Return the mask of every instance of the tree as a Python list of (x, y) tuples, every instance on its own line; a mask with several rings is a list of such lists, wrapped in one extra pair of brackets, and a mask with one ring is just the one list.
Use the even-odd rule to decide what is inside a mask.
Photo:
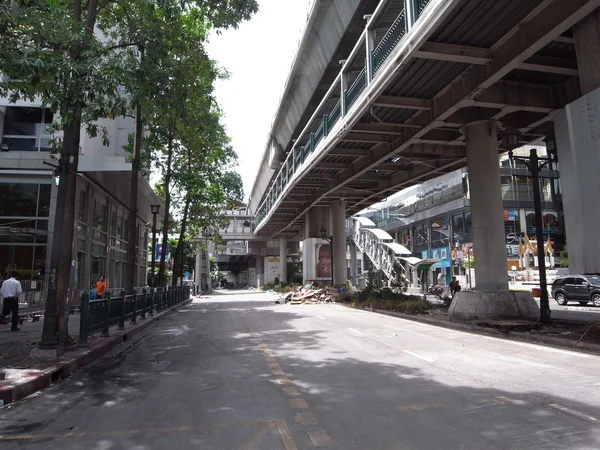
[[(108, 136), (97, 124), (98, 119), (127, 114), (128, 99), (123, 88), (129, 68), (138, 66), (135, 52), (127, 51), (139, 43), (123, 39), (117, 31), (114, 11), (121, 8), (128, 12), (147, 5), (144, 0), (83, 0), (60, 1), (53, 0), (48, 2), (26, 1), (0, 2), (0, 63), (10, 82), (0, 83), (0, 94), (9, 96), (11, 101), (41, 97), (43, 105), (58, 114), (56, 129), (62, 131), (62, 137), (54, 141), (61, 155), (56, 171), (60, 178), (55, 215), (63, 221), (56, 224), (53, 237), (47, 302), (41, 348), (55, 348), (57, 332), (59, 344), (65, 345), (68, 336), (66, 309), (73, 238), (77, 167), (82, 125), (92, 138), (101, 132), (104, 142), (108, 144)], [(178, 4), (180, 13), (194, 11), (194, 19), (202, 24), (205, 29), (234, 27), (257, 10), (256, 0), (205, 0), (187, 1), (161, 0), (158, 4), (169, 7), (173, 12)]]

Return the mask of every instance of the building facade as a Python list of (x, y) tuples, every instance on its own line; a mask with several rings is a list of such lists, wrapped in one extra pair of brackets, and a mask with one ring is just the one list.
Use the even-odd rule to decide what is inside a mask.
[[(126, 270), (135, 270), (135, 285), (142, 286), (146, 285), (148, 239), (152, 217), (150, 205), (160, 203), (146, 179), (139, 177), (137, 226), (139, 239), (136, 268), (126, 267), (127, 236), (128, 226), (131, 164), (124, 148), (133, 129), (133, 119), (121, 117), (115, 119), (100, 121), (109, 134), (109, 145), (104, 146), (100, 138), (89, 138), (82, 132), (78, 169), (71, 285), (73, 290), (88, 289), (101, 275), (105, 275), (110, 288), (123, 288)], [(50, 110), (41, 107), (41, 102), (22, 102), (12, 103), (6, 98), (0, 98), (0, 174), (0, 278), (4, 279), (13, 269), (19, 272), (24, 289), (43, 291), (47, 279), (55, 220), (57, 186), (52, 165), (56, 166), (56, 155), (52, 155), (52, 136), (50, 125), (55, 118)]]
[[(477, 249), (473, 247), (471, 211), (467, 169), (462, 169), (404, 190), (387, 201), (373, 206), (366, 214), (378, 227), (387, 231), (401, 244), (413, 252), (413, 256), (422, 259), (436, 259), (440, 261), (433, 265), (428, 282), (440, 282), (447, 285), (453, 275), (463, 275), (469, 283), (469, 272), (472, 276), (476, 271)], [(506, 155), (499, 158), (501, 175), (507, 266), (509, 272), (513, 266), (520, 267), (519, 247), (526, 236), (533, 241), (536, 234), (532, 179), (528, 169), (521, 163), (512, 160)], [(565, 245), (565, 237), (558, 167), (551, 164), (540, 175), (544, 236), (550, 240), (557, 256)], [(529, 155), (530, 148), (535, 147), (541, 157), (546, 157), (545, 146), (526, 146), (514, 151), (518, 155)], [(470, 283), (473, 287), (476, 281), (472, 279)]]

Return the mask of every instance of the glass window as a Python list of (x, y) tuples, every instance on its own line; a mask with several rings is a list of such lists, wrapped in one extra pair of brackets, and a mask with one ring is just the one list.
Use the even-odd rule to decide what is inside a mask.
[(79, 220), (85, 223), (87, 223), (87, 191), (82, 190), (81, 192), (80, 190), (79, 209)]
[(94, 215), (94, 228), (98, 229), (102, 231), (107, 231), (107, 206), (100, 201), (96, 200), (95, 202)]
[(464, 213), (464, 228), (465, 234), (471, 234), (472, 232), (472, 222), (471, 215), (470, 211), (468, 211)]
[(461, 214), (457, 214), (453, 215), (453, 232), (455, 236), (461, 236), (465, 234), (464, 220), (464, 216), (463, 213), (459, 213)]
[(50, 204), (51, 186), (48, 184), (41, 184), (40, 186), (38, 204), (38, 217), (49, 217), (50, 208)]
[(43, 122), (43, 110), (40, 108), (7, 107), (4, 116), (4, 129), (3, 133), (6, 135), (27, 136), (39, 136), (41, 129), (41, 125)]
[(448, 219), (445, 217), (432, 220), (430, 229), (431, 235), (432, 246), (436, 247), (441, 246), (448, 245), (449, 241), (449, 232)]
[(34, 138), (24, 138), (6, 137), (2, 137), (2, 145), (7, 147), (8, 151), (25, 151), (29, 152), (38, 150), (38, 140)]
[[(19, 184), (12, 183), (8, 184), (0, 184), (0, 216), (13, 216), (36, 217), (38, 208), (38, 192), (41, 186), (37, 184)], [(42, 185), (46, 187), (49, 192), (49, 185)], [(49, 194), (48, 195), (48, 205), (49, 203)], [(43, 193), (48, 192), (45, 189)], [(46, 198), (40, 200), (46, 201)], [(46, 212), (45, 216), (49, 215)]]
[(51, 140), (47, 137), (50, 133), (49, 126), (52, 122), (53, 115), (48, 109), (20, 107), (7, 107), (4, 116), (4, 123), (2, 145), (8, 148), (9, 151), (51, 151)]

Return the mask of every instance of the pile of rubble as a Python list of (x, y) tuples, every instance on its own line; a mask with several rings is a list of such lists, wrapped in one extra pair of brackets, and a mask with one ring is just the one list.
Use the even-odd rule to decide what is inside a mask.
[(306, 304), (329, 303), (335, 302), (337, 298), (338, 292), (336, 288), (329, 286), (319, 289), (315, 289), (310, 285), (300, 287), (295, 290), (282, 295), (275, 303), (290, 303), (291, 305)]

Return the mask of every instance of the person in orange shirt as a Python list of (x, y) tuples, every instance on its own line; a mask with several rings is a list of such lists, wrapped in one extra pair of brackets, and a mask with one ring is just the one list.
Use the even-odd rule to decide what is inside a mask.
[(97, 298), (99, 299), (103, 298), (105, 290), (107, 289), (107, 285), (105, 281), (105, 277), (102, 275), (95, 285), (96, 293)]

